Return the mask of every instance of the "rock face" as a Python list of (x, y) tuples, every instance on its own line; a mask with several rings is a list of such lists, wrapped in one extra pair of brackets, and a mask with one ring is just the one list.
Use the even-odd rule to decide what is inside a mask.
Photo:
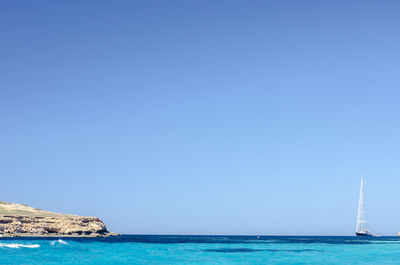
[(86, 236), (91, 237), (112, 235), (107, 230), (105, 225), (98, 217), (85, 217), (74, 215), (56, 213), (45, 211), (27, 206), (28, 205), (3, 202), (0, 201), (0, 234), (5, 237), (8, 236)]

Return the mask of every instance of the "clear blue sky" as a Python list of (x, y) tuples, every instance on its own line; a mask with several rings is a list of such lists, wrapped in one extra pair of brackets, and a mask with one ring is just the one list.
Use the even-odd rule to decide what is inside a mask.
[(91, 1), (9, 1), (0, 1), (0, 156), (1, 200), (23, 203), (49, 210), (101, 217), (112, 231), (128, 233), (177, 234), (323, 234), (352, 235), (355, 229), (360, 173), (365, 172), (366, 204), (371, 231), (380, 234), (393, 234), (400, 231), (399, 191), (400, 183), (400, 49), (400, 5), (398, 1)]

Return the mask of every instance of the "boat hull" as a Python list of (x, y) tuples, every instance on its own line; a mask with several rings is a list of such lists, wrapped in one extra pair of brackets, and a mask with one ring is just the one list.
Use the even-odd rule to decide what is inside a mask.
[(367, 236), (371, 237), (373, 235), (369, 233), (362, 233), (356, 232), (356, 236), (365, 236), (369, 237)]

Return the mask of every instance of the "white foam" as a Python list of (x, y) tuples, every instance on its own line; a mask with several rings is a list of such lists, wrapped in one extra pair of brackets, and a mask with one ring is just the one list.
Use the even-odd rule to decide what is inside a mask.
[(65, 245), (68, 244), (67, 242), (61, 239), (59, 239), (55, 241), (51, 241), (50, 243), (53, 247), (56, 243), (59, 244)]
[(0, 243), (0, 247), (17, 248), (37, 248), (41, 246), (39, 244), (35, 244), (29, 245), (13, 243), (14, 244), (6, 244)]
[(61, 239), (58, 239), (57, 242), (61, 244), (68, 244), (68, 243)]

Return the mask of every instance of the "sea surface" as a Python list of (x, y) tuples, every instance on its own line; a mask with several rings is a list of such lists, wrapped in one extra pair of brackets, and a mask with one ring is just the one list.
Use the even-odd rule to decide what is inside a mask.
[(0, 264), (125, 264), (152, 264), (156, 265), (181, 264), (235, 264), (239, 265), (274, 264), (400, 264), (400, 237), (374, 237), (370, 238), (354, 237), (317, 237), (309, 236), (305, 237), (277, 236), (181, 236), (125, 235), (111, 238), (0, 238)]

